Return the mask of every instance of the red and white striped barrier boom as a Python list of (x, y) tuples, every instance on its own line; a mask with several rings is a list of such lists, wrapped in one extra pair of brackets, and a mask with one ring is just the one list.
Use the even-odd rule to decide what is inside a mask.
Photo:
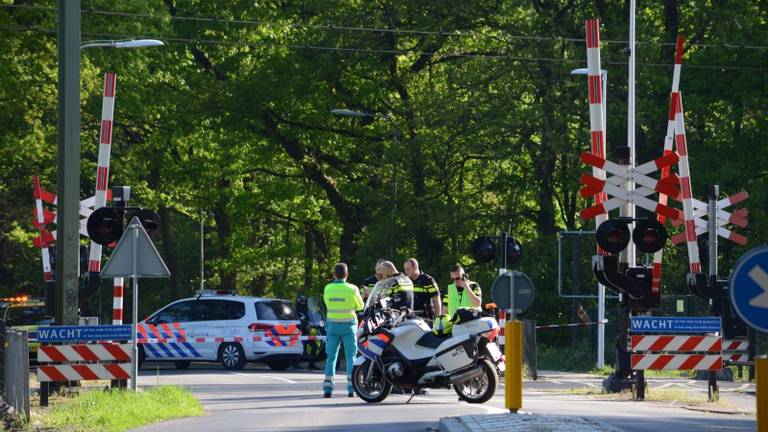
[[(106, 202), (108, 185), (112, 130), (114, 103), (114, 99), (116, 87), (116, 77), (114, 73), (106, 73), (104, 82), (102, 111), (101, 118), (99, 140), (99, 146), (96, 176), (96, 182), (93, 211), (105, 206)], [(90, 252), (88, 268), (88, 272), (100, 272), (101, 262), (102, 249), (101, 245), (92, 241), (90, 245)]]
[[(606, 159), (606, 141), (605, 121), (602, 106), (604, 96), (602, 93), (600, 47), (599, 19), (589, 19), (585, 21), (588, 74), (588, 87), (590, 114), (591, 153), (600, 158)], [(598, 180), (606, 180), (606, 172), (600, 168), (593, 165), (592, 176)], [(607, 200), (607, 192), (601, 191), (594, 195), (594, 205), (599, 206)], [(608, 213), (595, 215), (595, 228), (599, 227), (608, 217)], [(604, 254), (598, 245), (597, 254)]]
[(37, 374), (39, 382), (51, 382), (110, 379), (116, 379), (125, 380), (130, 378), (132, 344), (114, 344), (104, 343), (102, 344), (64, 345), (41, 345), (38, 350), (38, 361), (42, 363), (107, 362), (112, 363), (64, 364), (40, 364), (37, 369)]
[(671, 111), (674, 112), (675, 126), (675, 141), (677, 152), (681, 158), (678, 164), (683, 208), (683, 213), (685, 236), (689, 260), (689, 270), (692, 274), (701, 272), (701, 268), (694, 217), (694, 211), (692, 199), (692, 190), (688, 157), (688, 153), (684, 122), (684, 118), (681, 92), (672, 93), (672, 104)]
[[(678, 94), (681, 71), (684, 37), (679, 35), (677, 39), (672, 85), (671, 95)], [(654, 256), (652, 271), (652, 284), (651, 289), (652, 293), (658, 293), (660, 289), (661, 284), (663, 249), (656, 252)], [(672, 103), (673, 96), (670, 101), (667, 130), (664, 142), (664, 156), (673, 152), (674, 133), (675, 131), (674, 113)], [(669, 177), (671, 173), (671, 166), (664, 166), (661, 171), (661, 178)], [(659, 203), (663, 205), (667, 205), (667, 194), (661, 192), (659, 195)], [(659, 222), (664, 224), (667, 216), (659, 214), (657, 217)]]

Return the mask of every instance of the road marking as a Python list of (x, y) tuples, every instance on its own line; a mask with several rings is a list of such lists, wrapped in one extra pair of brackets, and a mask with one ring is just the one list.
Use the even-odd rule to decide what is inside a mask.
[(234, 371), (233, 375), (242, 376), (254, 377), (265, 378), (269, 378), (278, 380), (283, 381), (290, 384), (296, 384), (296, 381), (277, 376), (269, 375), (255, 374), (251, 374), (235, 372)]

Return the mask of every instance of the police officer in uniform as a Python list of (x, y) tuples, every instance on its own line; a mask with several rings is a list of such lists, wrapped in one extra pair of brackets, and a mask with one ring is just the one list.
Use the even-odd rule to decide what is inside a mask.
[(443, 298), (443, 311), (449, 318), (453, 317), (457, 309), (462, 308), (481, 310), (482, 296), (482, 292), (479, 284), (470, 280), (461, 265), (457, 264), (451, 268), (450, 273), (452, 282), (447, 288), (446, 294)]
[(412, 280), (414, 287), (414, 310), (417, 315), (432, 320), (441, 314), (441, 307), (440, 292), (436, 282), (432, 276), (420, 271), (418, 261), (414, 258), (410, 258), (404, 262), (404, 273)]
[(414, 308), (414, 295), (413, 284), (410, 278), (398, 271), (394, 264), (390, 261), (384, 261), (376, 265), (376, 276), (380, 279), (376, 286), (380, 291), (380, 297), (390, 297), (392, 301), (390, 306), (394, 309), (407, 308), (412, 312)]
[(348, 266), (344, 263), (337, 263), (334, 268), (334, 273), (335, 280), (324, 288), (323, 298), (327, 311), (327, 327), (326, 350), (327, 356), (323, 389), (325, 398), (330, 398), (335, 386), (335, 370), (340, 343), (343, 343), (346, 363), (347, 388), (349, 397), (353, 397), (352, 371), (357, 349), (355, 340), (357, 325), (357, 318), (356, 311), (362, 310), (364, 306), (359, 290), (355, 285), (346, 282), (348, 275)]
[[(380, 279), (377, 274), (375, 274), (368, 277), (363, 280), (360, 287), (361, 291), (361, 296), (365, 303), (370, 293), (376, 284)], [(381, 258), (376, 261), (376, 268), (382, 262), (386, 261), (385, 259)]]

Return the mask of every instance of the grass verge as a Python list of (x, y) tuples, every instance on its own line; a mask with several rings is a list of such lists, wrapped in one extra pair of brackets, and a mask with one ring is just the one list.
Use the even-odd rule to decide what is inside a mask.
[[(670, 402), (677, 404), (707, 407), (715, 407), (733, 409), (732, 405), (722, 400), (723, 399), (713, 402), (709, 402), (706, 395), (698, 393), (690, 392), (685, 389), (677, 388), (658, 388), (648, 387), (646, 391), (645, 400), (655, 402)], [(617, 393), (605, 393), (601, 388), (585, 387), (578, 388), (545, 390), (548, 392), (570, 395), (592, 396), (602, 400), (628, 400), (632, 399), (632, 393), (628, 391)]]
[(62, 399), (53, 403), (50, 408), (42, 411), (38, 419), (32, 418), (33, 425), (58, 430), (93, 431), (122, 431), (142, 425), (180, 417), (203, 415), (202, 406), (188, 390), (174, 386), (161, 386), (145, 391), (134, 392), (122, 390), (103, 391), (97, 390), (83, 392), (73, 398)]

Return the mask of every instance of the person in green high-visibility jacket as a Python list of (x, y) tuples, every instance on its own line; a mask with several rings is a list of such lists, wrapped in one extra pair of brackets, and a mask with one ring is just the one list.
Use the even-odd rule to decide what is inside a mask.
[(356, 311), (363, 309), (364, 305), (358, 287), (346, 282), (348, 275), (348, 268), (346, 263), (337, 263), (334, 268), (334, 281), (324, 287), (323, 297), (327, 312), (326, 351), (327, 355), (323, 388), (325, 398), (330, 398), (335, 386), (335, 368), (338, 356), (339, 344), (343, 342), (346, 364), (347, 388), (349, 397), (353, 397), (352, 371), (357, 349), (356, 344), (357, 316)]
[(451, 268), (450, 273), (453, 283), (448, 285), (446, 294), (443, 298), (443, 304), (442, 311), (451, 319), (458, 308), (464, 308), (481, 310), (482, 292), (478, 283), (470, 281), (462, 266), (457, 264)]

